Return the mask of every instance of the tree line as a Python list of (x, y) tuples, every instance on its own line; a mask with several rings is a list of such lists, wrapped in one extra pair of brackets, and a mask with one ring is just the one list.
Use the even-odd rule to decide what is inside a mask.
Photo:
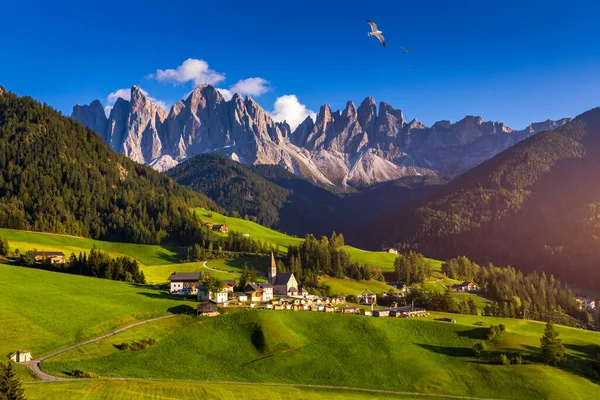
[(113, 258), (106, 253), (93, 247), (90, 251), (89, 255), (86, 253), (81, 253), (77, 256), (73, 252), (65, 264), (51, 264), (49, 259), (44, 260), (38, 264), (35, 259), (35, 251), (27, 251), (21, 258), (21, 262), (23, 266), (73, 274), (94, 277), (131, 283), (146, 284), (145, 277), (136, 260), (125, 256)]
[(337, 278), (347, 277), (357, 280), (366, 280), (371, 279), (384, 280), (380, 269), (356, 262), (343, 250), (344, 242), (344, 236), (334, 232), (329, 239), (324, 235), (319, 241), (311, 234), (306, 235), (305, 239), (299, 246), (289, 246), (287, 254), (278, 265), (278, 270), (282, 272), (293, 272), (300, 285), (315, 288), (321, 287), (318, 281), (318, 275), (326, 275)]

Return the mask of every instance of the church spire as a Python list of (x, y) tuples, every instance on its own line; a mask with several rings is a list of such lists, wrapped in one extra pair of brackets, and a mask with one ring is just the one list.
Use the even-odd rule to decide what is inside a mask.
[(271, 252), (271, 262), (270, 267), (268, 271), (268, 279), (270, 284), (274, 285), (276, 279), (277, 271), (275, 259), (274, 254), (275, 253)]

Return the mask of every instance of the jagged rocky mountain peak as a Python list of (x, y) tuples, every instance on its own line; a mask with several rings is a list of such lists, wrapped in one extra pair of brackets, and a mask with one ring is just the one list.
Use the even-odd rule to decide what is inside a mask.
[(486, 122), (482, 117), (468, 116), (457, 122), (438, 121), (430, 129), (415, 119), (407, 123), (402, 111), (383, 101), (378, 106), (373, 97), (366, 97), (357, 108), (353, 101), (348, 101), (343, 109), (334, 111), (328, 104), (321, 106), (314, 120), (308, 115), (293, 132), (287, 122), (275, 122), (253, 97), (234, 94), (228, 102), (214, 86), (206, 84), (195, 87), (186, 98), (174, 104), (168, 112), (160, 107), (137, 85), (131, 87), (131, 101), (118, 98), (107, 119), (101, 103), (95, 100), (88, 106), (74, 106), (72, 116), (101, 135), (114, 149), (139, 162), (151, 165), (157, 169), (165, 169), (197, 154), (216, 151), (247, 164), (278, 164), (292, 172), (326, 185), (366, 185), (410, 175), (428, 174), (449, 177), (461, 173), (539, 131), (556, 128), (570, 120), (548, 121), (531, 125), (523, 131), (515, 131), (498, 122)]

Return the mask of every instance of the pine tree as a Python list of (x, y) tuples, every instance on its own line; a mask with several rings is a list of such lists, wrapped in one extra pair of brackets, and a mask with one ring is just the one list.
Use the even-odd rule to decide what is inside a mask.
[(555, 366), (564, 361), (566, 357), (564, 344), (562, 344), (562, 340), (558, 338), (559, 334), (554, 327), (554, 325), (551, 321), (546, 324), (545, 332), (543, 336), (540, 340), (543, 359), (547, 364)]
[(24, 392), (21, 381), (17, 376), (15, 371), (11, 362), (6, 365), (0, 362), (0, 399), (15, 400), (25, 400)]

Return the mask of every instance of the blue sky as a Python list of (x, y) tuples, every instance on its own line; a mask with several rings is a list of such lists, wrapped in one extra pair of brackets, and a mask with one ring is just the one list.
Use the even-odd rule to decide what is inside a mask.
[[(278, 97), (295, 94), (299, 105), (286, 96), (279, 103), (278, 116), (317, 110), (325, 102), (338, 110), (350, 99), (359, 104), (367, 95), (403, 110), (406, 119), (416, 118), (428, 125), (441, 118), (456, 121), (467, 115), (481, 115), (487, 120), (502, 121), (514, 128), (522, 128), (533, 121), (576, 115), (600, 104), (600, 4), (596, 1), (446, 1), (414, 0), (392, 1), (214, 1), (132, 2), (128, 1), (48, 2), (23, 0), (3, 3), (1, 17), (3, 36), (0, 53), (0, 84), (22, 95), (30, 95), (70, 115), (72, 106), (98, 99), (106, 106), (108, 94), (137, 83), (156, 99), (171, 105), (193, 89), (194, 83), (209, 79), (222, 89), (229, 89), (242, 79), (260, 78), (265, 81), (245, 81), (245, 87), (267, 111), (273, 111)], [(368, 37), (367, 18), (376, 21), (388, 40), (384, 49), (375, 38)], [(193, 65), (194, 78), (188, 81), (178, 68), (187, 59), (204, 61)], [(401, 53), (400, 46), (411, 48), (408, 54)]]

